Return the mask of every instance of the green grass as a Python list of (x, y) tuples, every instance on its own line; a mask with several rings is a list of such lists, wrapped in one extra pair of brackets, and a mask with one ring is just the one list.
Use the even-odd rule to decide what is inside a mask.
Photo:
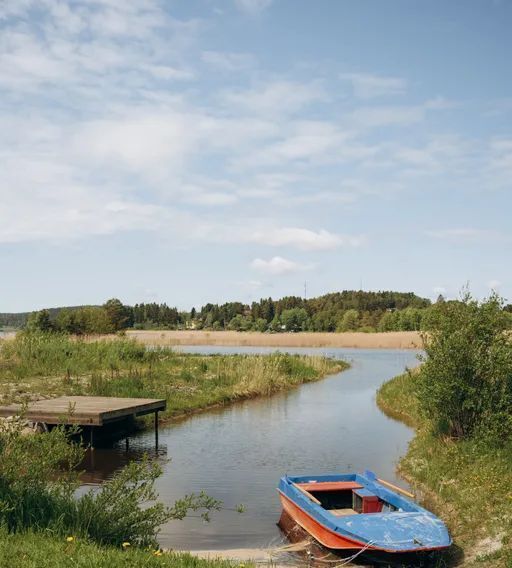
[(293, 355), (278, 353), (267, 355), (209, 355), (183, 354), (168, 348), (157, 348), (150, 350), (132, 340), (123, 338), (90, 342), (53, 334), (21, 334), (13, 341), (0, 342), (0, 396), (5, 404), (42, 396), (77, 395), (164, 398), (168, 401), (166, 416), (174, 416), (216, 405), (220, 405), (241, 399), (270, 394), (321, 378), (328, 374), (338, 372), (348, 367), (347, 363), (316, 356)]
[(448, 438), (440, 438), (432, 434), (427, 424), (418, 412), (417, 401), (414, 394), (414, 373), (396, 377), (381, 387), (377, 395), (377, 402), (386, 413), (416, 427), (416, 436), (410, 445), (406, 455), (399, 464), (399, 471), (418, 491), (424, 505), (437, 514), (447, 523), (457, 545), (464, 554), (463, 566), (479, 566), (493, 568), (512, 567), (512, 445), (501, 449), (491, 448), (480, 440), (454, 441)]
[[(24, 533), (10, 534), (0, 530), (0, 566), (12, 568), (80, 568), (152, 567), (179, 568), (232, 568), (233, 564), (219, 560), (212, 561), (199, 559), (187, 554), (177, 554), (165, 553), (160, 556), (154, 556), (154, 550), (141, 550), (130, 547), (126, 549), (100, 546), (93, 543), (76, 539), (71, 542), (67, 542), (66, 538), (36, 533)], [(253, 565), (245, 563), (249, 567)]]
[[(165, 398), (168, 402), (167, 417), (245, 398), (269, 394), (315, 380), (348, 367), (346, 363), (319, 357), (280, 354), (264, 355), (205, 355), (182, 354), (169, 348), (150, 350), (126, 338), (91, 342), (54, 334), (20, 334), (15, 340), (0, 342), (0, 394), (4, 402), (21, 402), (28, 399), (65, 394)], [(76, 503), (67, 497), (73, 493), (57, 491), (61, 458), (75, 447), (68, 445), (63, 431), (56, 430), (40, 436), (23, 436), (19, 427), (15, 430), (4, 428), (0, 441), (0, 518), (0, 566), (50, 568), (68, 567), (173, 566), (180, 568), (222, 568), (232, 565), (227, 562), (206, 562), (187, 555), (156, 555), (138, 545), (152, 541), (154, 530), (152, 518), (160, 518), (148, 508), (151, 475), (129, 471), (138, 465), (133, 463), (110, 482), (113, 488), (108, 492), (108, 482), (94, 501), (83, 498)], [(183, 509), (208, 508), (207, 497), (185, 499), (177, 510), (171, 509), (172, 518), (179, 518)], [(120, 542), (132, 534), (132, 545), (125, 550), (104, 543)], [(70, 531), (75, 539), (67, 543), (65, 536)], [(34, 532), (27, 532), (29, 526)]]

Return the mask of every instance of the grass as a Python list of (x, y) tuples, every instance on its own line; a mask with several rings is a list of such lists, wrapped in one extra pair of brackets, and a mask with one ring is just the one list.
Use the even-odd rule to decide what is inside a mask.
[(295, 355), (277, 353), (269, 355), (200, 355), (179, 353), (168, 347), (160, 347), (150, 350), (133, 340), (122, 338), (90, 342), (52, 334), (21, 334), (14, 340), (0, 343), (0, 396), (4, 403), (19, 402), (27, 399), (60, 395), (82, 395), (165, 398), (168, 403), (165, 417), (175, 416), (217, 405), (225, 404), (241, 399), (270, 394), (322, 378), (328, 374), (338, 372), (348, 367), (347, 363), (317, 356)]
[[(0, 530), (0, 566), (12, 568), (85, 568), (148, 567), (183, 568), (232, 568), (233, 564), (227, 561), (217, 560), (213, 561), (200, 559), (187, 554), (178, 554), (166, 553), (156, 556), (154, 550), (142, 550), (130, 547), (126, 549), (101, 546), (79, 539), (68, 542), (66, 538), (30, 532), (24, 533), (9, 534), (4, 531)], [(249, 568), (252, 564), (245, 564)]]
[[(178, 353), (169, 348), (149, 349), (129, 339), (86, 341), (55, 334), (19, 334), (14, 340), (0, 342), (0, 395), (4, 403), (65, 394), (166, 398), (168, 402), (167, 417), (245, 398), (269, 394), (318, 379), (347, 367), (347, 363), (319, 357), (280, 354), (264, 355), (199, 355)], [(74, 449), (57, 430), (38, 436), (23, 436), (20, 430), (5, 427), (0, 442), (0, 518), (0, 566), (50, 568), (68, 567), (173, 566), (180, 568), (226, 568), (232, 564), (222, 561), (203, 561), (188, 555), (156, 554), (138, 545), (155, 533), (152, 522), (161, 512), (152, 513), (147, 503), (152, 501), (150, 475), (129, 470), (141, 466), (135, 462), (105, 485), (101, 494), (81, 498), (74, 508), (67, 497), (70, 493), (61, 494), (53, 486), (54, 472), (61, 464), (60, 456)], [(187, 496), (171, 510), (172, 518), (178, 518), (186, 510), (216, 508), (205, 497)], [(113, 542), (120, 543), (129, 533), (134, 537), (127, 550), (107, 544)], [(73, 538), (69, 543), (65, 537), (68, 530)]]
[(382, 386), (377, 395), (378, 405), (387, 413), (415, 427), (417, 431), (406, 455), (399, 464), (399, 471), (418, 491), (424, 505), (442, 518), (447, 524), (458, 548), (462, 550), (464, 566), (493, 568), (512, 567), (512, 445), (499, 449), (490, 447), (482, 441), (474, 440), (455, 442), (448, 438), (440, 438), (431, 434), (428, 425), (420, 415), (414, 391), (414, 373), (398, 376)]

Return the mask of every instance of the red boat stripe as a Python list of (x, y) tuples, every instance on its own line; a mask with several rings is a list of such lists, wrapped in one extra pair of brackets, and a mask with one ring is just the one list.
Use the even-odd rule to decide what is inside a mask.
[(336, 549), (359, 549), (363, 548), (398, 554), (409, 552), (414, 552), (438, 550), (444, 549), (447, 547), (427, 547), (396, 550), (373, 546), (369, 546), (365, 543), (345, 537), (321, 524), (309, 514), (298, 506), (282, 492), (278, 490), (280, 494), (280, 498), (283, 508), (295, 521), (299, 525), (310, 534), (319, 542), (327, 548)]

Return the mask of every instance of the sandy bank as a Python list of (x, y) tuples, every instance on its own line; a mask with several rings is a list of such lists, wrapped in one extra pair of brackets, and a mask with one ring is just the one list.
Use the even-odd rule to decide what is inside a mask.
[(252, 332), (217, 331), (143, 331), (128, 331), (127, 335), (145, 344), (170, 345), (205, 345), (228, 346), (258, 346), (281, 347), (335, 347), (358, 348), (386, 348), (390, 349), (421, 348), (422, 344), (419, 332), (362, 333), (356, 332), (334, 333), (282, 333), (276, 334)]
[(242, 561), (252, 561), (260, 563), (263, 562), (271, 562), (275, 559), (269, 550), (261, 549), (251, 549), (246, 549), (209, 550), (191, 551), (182, 551), (197, 557), (212, 560), (218, 559)]

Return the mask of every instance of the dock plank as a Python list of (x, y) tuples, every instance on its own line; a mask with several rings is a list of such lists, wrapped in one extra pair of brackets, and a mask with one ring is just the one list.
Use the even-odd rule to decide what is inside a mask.
[[(130, 416), (140, 416), (146, 414), (166, 410), (166, 399), (160, 399), (75, 396), (63, 396), (56, 398), (36, 401), (28, 404), (24, 413), (24, 419), (33, 422), (43, 422), (49, 424), (73, 424), (87, 426), (101, 426), (107, 423)], [(20, 414), (22, 406), (17, 404), (0, 407), (0, 418)]]

